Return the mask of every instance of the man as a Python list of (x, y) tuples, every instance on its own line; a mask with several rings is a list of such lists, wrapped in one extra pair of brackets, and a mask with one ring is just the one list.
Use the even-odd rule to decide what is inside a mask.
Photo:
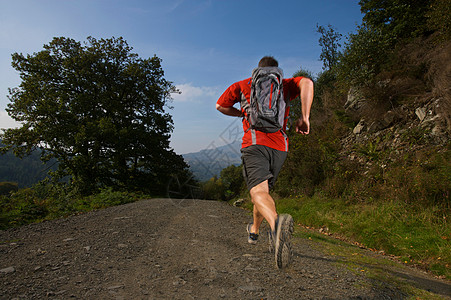
[[(277, 267), (281, 268), (287, 266), (291, 260), (291, 247), (290, 240), (293, 229), (293, 218), (289, 215), (278, 215), (274, 200), (269, 193), (274, 184), (286, 158), (288, 149), (288, 138), (285, 133), (289, 111), (289, 105), (286, 105), (282, 129), (275, 132), (267, 132), (256, 129), (250, 123), (250, 116), (249, 106), (251, 95), (252, 77), (232, 84), (221, 96), (216, 103), (217, 110), (226, 115), (231, 116), (242, 117), (244, 133), (242, 141), (242, 149), (243, 173), (253, 204), (253, 222), (247, 225), (248, 237), (248, 242), (254, 244), (258, 241), (260, 224), (265, 219), (271, 228), (269, 237), (270, 243), (270, 250), (274, 250)], [(287, 104), (292, 100), (300, 96), (301, 100), (302, 115), (296, 122), (296, 132), (305, 135), (309, 133), (310, 129), (309, 115), (313, 99), (313, 83), (310, 79), (303, 77), (297, 77), (282, 80), (282, 87), (283, 96)], [(265, 69), (278, 68), (278, 63), (272, 56), (265, 56), (260, 61), (257, 69)], [(240, 109), (233, 107), (238, 101), (242, 104)]]

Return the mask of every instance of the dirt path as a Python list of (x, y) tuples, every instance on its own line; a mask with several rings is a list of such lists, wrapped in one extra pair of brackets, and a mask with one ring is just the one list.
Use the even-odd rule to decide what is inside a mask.
[[(251, 220), (248, 212), (221, 202), (194, 200), (177, 202), (166, 199), (151, 199), (63, 219), (0, 232), (0, 299), (9, 299), (217, 299), (403, 299), (408, 295), (391, 285), (352, 271), (339, 262), (342, 258), (332, 255), (325, 255), (314, 242), (297, 237), (293, 241), (295, 255), (293, 266), (283, 270), (276, 269), (273, 257), (267, 249), (267, 240), (264, 235), (257, 245), (248, 245), (245, 226)], [(447, 283), (430, 278), (419, 273), (412, 275), (398, 274), (406, 280), (422, 279), (429, 289), (435, 285), (436, 292), (445, 297), (450, 287)]]

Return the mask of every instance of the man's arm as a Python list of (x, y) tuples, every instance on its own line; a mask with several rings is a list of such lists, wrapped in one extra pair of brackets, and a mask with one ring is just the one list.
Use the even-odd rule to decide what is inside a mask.
[(239, 110), (236, 108), (232, 106), (233, 107), (224, 107), (218, 104), (216, 104), (216, 109), (222, 113), (226, 115), (231, 116), (242, 117), (243, 115), (243, 113)]
[(300, 94), (301, 100), (302, 116), (297, 120), (296, 125), (296, 132), (304, 135), (309, 134), (310, 128), (310, 124), (309, 119), (311, 106), (313, 101), (314, 90), (314, 86), (312, 80), (308, 78), (302, 78), (299, 83)]

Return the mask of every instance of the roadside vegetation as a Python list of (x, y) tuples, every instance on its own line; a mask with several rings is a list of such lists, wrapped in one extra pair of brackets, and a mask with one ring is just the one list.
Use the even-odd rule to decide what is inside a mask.
[(111, 187), (102, 189), (96, 193), (88, 196), (83, 196), (64, 185), (53, 185), (46, 183), (40, 183), (30, 188), (24, 188), (6, 195), (0, 195), (0, 230), (32, 223), (45, 221), (77, 214), (89, 211), (132, 202), (149, 197), (141, 193), (122, 191), (114, 191)]

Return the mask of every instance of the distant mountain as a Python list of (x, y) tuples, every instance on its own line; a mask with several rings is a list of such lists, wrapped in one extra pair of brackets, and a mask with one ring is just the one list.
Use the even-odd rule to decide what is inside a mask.
[(240, 150), (241, 146), (241, 142), (234, 142), (234, 143), (208, 149), (201, 150), (201, 151), (182, 155), (189, 166), (191, 171), (199, 181), (205, 181), (215, 176), (219, 176), (221, 170), (231, 165), (241, 165), (241, 155)]
[(17, 157), (12, 153), (8, 152), (0, 156), (0, 182), (17, 182), (20, 188), (29, 187), (48, 177), (48, 171), (53, 171), (57, 169), (57, 162), (53, 159), (44, 164), (40, 159), (41, 150), (35, 150), (32, 154), (21, 159)]

